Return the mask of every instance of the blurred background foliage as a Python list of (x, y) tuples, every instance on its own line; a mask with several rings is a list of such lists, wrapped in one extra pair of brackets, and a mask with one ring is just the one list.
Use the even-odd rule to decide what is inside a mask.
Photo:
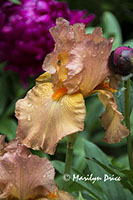
[[(127, 154), (126, 139), (123, 139), (120, 143), (114, 144), (106, 144), (103, 139), (105, 131), (101, 126), (99, 118), (104, 109), (103, 105), (102, 105), (95, 94), (85, 99), (87, 111), (85, 122), (85, 130), (78, 134), (77, 140), (74, 149), (74, 156), (72, 173), (79, 174), (83, 176), (93, 173), (94, 177), (99, 176), (103, 177), (104, 174), (120, 176), (122, 180), (121, 182), (106, 182), (100, 181), (95, 183), (82, 181), (78, 182), (69, 181), (70, 186), (68, 191), (73, 193), (78, 200), (114, 200), (119, 199), (124, 200), (128, 200), (132, 199), (133, 185), (133, 173), (129, 169), (128, 159)], [(123, 1), (125, 0), (112, 0), (108, 1), (104, 0), (96, 1), (98, 0), (67, 0), (70, 9), (77, 9), (81, 10), (86, 9), (89, 14), (93, 12), (96, 16), (92, 23), (87, 26), (86, 31), (87, 33), (91, 33), (95, 27), (100, 26), (103, 28), (103, 33), (106, 38), (113, 37), (115, 38), (113, 49), (117, 48), (118, 46), (125, 45), (133, 47), (133, 39), (132, 27), (133, 15), (132, 11), (133, 7), (131, 0)], [(23, 98), (28, 90), (34, 86), (36, 77), (28, 78), (26, 87), (24, 87), (22, 82), (17, 74), (13, 72), (4, 70), (4, 68), (7, 64), (7, 62), (0, 63), (0, 133), (6, 135), (6, 140), (9, 141), (16, 137), (17, 121), (14, 115), (15, 104), (18, 99)], [(67, 138), (65, 138), (58, 144), (55, 155), (49, 156), (40, 151), (35, 151), (31, 150), (33, 154), (36, 154), (41, 157), (46, 156), (51, 160), (56, 170), (56, 181), (61, 189), (62, 187), (62, 177), (64, 170), (64, 166)], [(119, 110), (123, 113), (124, 99), (123, 88), (122, 85), (116, 96)], [(132, 104), (131, 107), (131, 133), (133, 133), (133, 117)], [(132, 101), (133, 89), (133, 85), (131, 82), (131, 99)], [(18, 1), (14, 0), (14, 2), (18, 3)]]
[(66, 1), (71, 9), (87, 9), (88, 11), (88, 13), (95, 13), (96, 15), (96, 17), (94, 21), (93, 22), (94, 26), (97, 25), (101, 24), (101, 16), (102, 16), (104, 12), (109, 11), (114, 14), (118, 21), (122, 30), (123, 38), (124, 42), (125, 41), (132, 38), (133, 36), (132, 28), (133, 16), (133, 4), (131, 0), (126, 0), (128, 1), (122, 0), (112, 0), (108, 1), (104, 0), (96, 1), (98, 0), (66, 0)]

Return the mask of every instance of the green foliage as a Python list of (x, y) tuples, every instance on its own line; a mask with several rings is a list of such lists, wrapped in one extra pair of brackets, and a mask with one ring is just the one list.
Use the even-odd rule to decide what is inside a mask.
[(22, 3), (18, 0), (8, 0), (14, 3), (15, 4), (21, 5), (20, 4)]
[(107, 37), (108, 38), (112, 37), (114, 38), (113, 49), (114, 49), (121, 45), (122, 43), (122, 35), (120, 26), (116, 18), (113, 14), (109, 12), (105, 12), (104, 14), (103, 12), (103, 15), (101, 19), (101, 23), (104, 31), (104, 33)]
[(5, 62), (0, 64), (0, 133), (6, 135), (7, 140), (9, 141), (16, 137), (17, 121), (14, 116), (15, 104), (18, 99), (23, 97), (28, 89), (33, 85), (33, 81), (32, 80), (29, 84), (29, 86), (26, 90), (23, 86), (21, 80), (19, 80), (19, 77), (9, 71), (4, 71), (4, 67), (5, 67), (7, 63)]
[[(124, 87), (124, 83), (122, 83), (120, 88), (117, 93), (113, 94), (115, 95), (115, 99), (116, 99), (119, 111), (124, 115), (125, 115), (125, 103), (124, 105), (125, 99), (124, 94), (125, 88)], [(133, 83), (131, 80), (130, 83), (130, 113), (131, 113), (133, 106), (133, 100), (132, 102), (133, 96)]]
[[(133, 190), (133, 172), (129, 170), (123, 170), (119, 168), (112, 164), (107, 155), (99, 148), (94, 144), (79, 136), (79, 141), (81, 141), (81, 152), (82, 162), (84, 162), (85, 167), (81, 169), (76, 166), (75, 168), (75, 161), (73, 162), (73, 166), (72, 171), (70, 175), (69, 186), (68, 192), (72, 193), (76, 196), (77, 196), (75, 192), (76, 192), (80, 191), (78, 199), (82, 199), (109, 200), (119, 199), (126, 200), (130, 200), (132, 196)], [(57, 184), (62, 188), (62, 183), (64, 171), (64, 167), (65, 163), (57, 160), (52, 161), (52, 162), (54, 166), (58, 173), (56, 180)], [(75, 145), (75, 151), (74, 156), (77, 157), (76, 153), (78, 153), (79, 145), (78, 141)], [(90, 178), (89, 180), (85, 181), (85, 179), (80, 180), (80, 179), (74, 177), (84, 178), (85, 177)], [(97, 180), (99, 176), (103, 180)], [(84, 143), (84, 150), (82, 147), (82, 143)], [(113, 180), (109, 180), (109, 178), (112, 178)]]
[(81, 192), (79, 192), (79, 195), (78, 200), (85, 200), (82, 196)]
[(123, 43), (125, 44), (122, 45), (127, 46), (131, 46), (129, 47), (133, 48), (133, 39), (129, 40)]
[(9, 139), (7, 140), (11, 140), (15, 138), (16, 136), (17, 123), (16, 122), (14, 119), (7, 118), (4, 118), (0, 119), (0, 133), (6, 135), (6, 137)]

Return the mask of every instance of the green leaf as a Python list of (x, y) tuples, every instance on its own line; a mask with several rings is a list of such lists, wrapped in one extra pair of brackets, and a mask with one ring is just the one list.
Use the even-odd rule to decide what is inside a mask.
[(73, 158), (73, 167), (77, 168), (81, 173), (85, 168), (86, 166), (86, 161), (84, 157), (85, 157), (84, 145), (83, 134), (85, 133), (81, 134), (83, 133), (79, 133), (74, 146), (74, 152), (73, 152), (75, 156)]
[[(114, 170), (112, 171), (109, 167), (111, 163), (110, 162), (107, 157), (97, 146), (90, 142), (86, 141), (85, 140), (85, 144), (86, 156), (90, 158), (90, 159), (88, 162), (88, 166), (90, 170), (94, 177), (101, 177), (102, 179), (102, 181), (97, 182), (103, 191), (106, 196), (107, 199), (110, 200), (118, 199), (125, 200), (126, 198), (126, 193), (124, 192), (124, 188), (123, 188), (121, 183), (117, 181), (105, 181), (105, 174), (112, 178), (112, 173), (115, 175), (113, 176), (117, 175)], [(131, 186), (126, 182), (126, 185), (127, 183), (129, 187)]]
[[(88, 182), (81, 181), (77, 182), (76, 181), (72, 181), (72, 179), (70, 179), (69, 184), (69, 190), (68, 192), (72, 193), (72, 192), (81, 190), (85, 190), (94, 197), (98, 200), (106, 200), (102, 197), (102, 198), (98, 197), (98, 196), (100, 192), (100, 191), (97, 190), (99, 189), (95, 188), (95, 187), (92, 183)], [(62, 181), (63, 183), (63, 179), (64, 171), (65, 163), (61, 161), (55, 160), (53, 161), (51, 161), (56, 170), (62, 175)], [(77, 169), (72, 168), (71, 177), (72, 178), (73, 174), (76, 174), (74, 173), (81, 175), (79, 176), (84, 176), (83, 174), (76, 170)], [(57, 182), (59, 181), (60, 188), (61, 186), (61, 177), (59, 177), (59, 179), (57, 177)], [(101, 197), (102, 195), (102, 194), (101, 192)]]
[[(124, 171), (120, 170), (119, 172), (114, 171), (114, 168), (112, 168), (109, 166), (107, 166), (98, 161), (99, 160), (87, 158), (88, 160), (92, 160), (93, 161), (103, 168), (103, 169), (107, 170), (105, 171), (112, 175), (113, 178), (114, 176), (118, 178), (117, 179), (120, 177), (121, 179), (120, 174), (121, 173), (123, 173), (123, 175), (125, 171), (129, 171), (127, 170), (122, 170)], [(121, 182), (125, 188), (127, 188), (133, 192), (133, 189), (127, 181), (127, 177), (123, 177), (122, 176)], [(130, 174), (127, 175), (133, 175), (133, 174), (128, 172)], [(128, 176), (130, 182), (132, 177), (132, 176), (131, 177), (130, 179)]]
[(6, 60), (5, 62), (1, 62), (0, 65), (0, 72), (3, 71), (4, 68), (7, 64)]
[(64, 171), (65, 163), (61, 161), (55, 160), (53, 161), (51, 161), (54, 167), (60, 174), (64, 174)]
[(3, 135), (7, 135), (6, 136), (9, 141), (15, 138), (16, 136), (17, 123), (14, 119), (6, 118), (2, 118), (0, 121), (0, 133), (5, 134)]
[(87, 200), (83, 198), (81, 192), (79, 192), (79, 195), (78, 200)]
[(45, 158), (50, 159), (49, 155), (44, 153), (45, 152), (39, 151), (41, 150), (36, 150), (30, 149), (31, 153), (34, 155), (36, 155), (40, 157), (40, 158), (47, 157)]
[(21, 2), (18, 0), (8, 0), (15, 4), (20, 5), (21, 5)]
[[(118, 109), (124, 116), (125, 114), (125, 98), (124, 94), (125, 88), (123, 87), (119, 89), (117, 93), (114, 93), (115, 98), (117, 103)], [(131, 113), (133, 106), (133, 100), (132, 102), (133, 96), (133, 83), (131, 80), (130, 83), (130, 113)]]
[(120, 172), (126, 175), (131, 183), (133, 187), (133, 171), (129, 170), (121, 170)]
[(9, 87), (5, 76), (0, 76), (0, 116), (2, 114), (6, 106), (8, 101), (9, 91)]
[(126, 46), (131, 46), (129, 47), (133, 48), (133, 39), (131, 39), (125, 42), (124, 43), (123, 45)]
[(90, 184), (87, 183), (83, 181), (79, 181), (81, 182), (72, 182), (72, 183), (69, 187), (69, 191), (70, 193), (74, 191), (78, 191), (81, 190), (82, 192), (82, 190), (87, 192), (92, 197), (97, 200), (105, 200), (105, 198), (103, 198), (103, 196), (98, 192), (97, 188), (93, 187), (90, 187)]
[[(95, 95), (96, 96), (92, 96), (85, 99), (86, 106), (86, 110), (85, 125), (85, 129), (87, 132), (91, 131), (91, 130), (96, 123), (96, 121), (100, 120), (99, 119), (100, 114), (101, 115), (104, 110), (104, 106), (102, 106), (102, 104), (99, 100), (97, 96)], [(91, 112), (91, 116), (90, 118), (90, 114)], [(97, 112), (94, 111), (97, 110)], [(100, 121), (99, 122), (100, 124)]]
[(113, 49), (114, 49), (121, 45), (122, 43), (122, 35), (120, 26), (115, 16), (110, 12), (104, 12), (103, 17), (102, 15), (102, 19), (101, 21), (105, 35), (109, 36), (108, 37), (108, 38), (113, 37), (115, 39), (113, 45)]
[(92, 34), (96, 27), (87, 27), (86, 30), (86, 34)]

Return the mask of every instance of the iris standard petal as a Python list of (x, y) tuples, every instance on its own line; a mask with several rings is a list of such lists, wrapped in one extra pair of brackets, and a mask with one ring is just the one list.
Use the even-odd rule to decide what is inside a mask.
[(52, 88), (53, 87), (52, 83), (40, 83), (42, 84), (37, 84), (34, 88), (29, 91), (24, 99), (19, 100), (16, 104), (16, 116), (18, 119), (18, 123), (17, 136), (22, 143), (28, 147), (35, 149), (39, 149), (42, 148), (44, 152), (50, 154), (54, 154), (56, 145), (61, 139), (67, 135), (80, 131), (84, 130), (85, 107), (83, 96), (79, 93), (71, 95), (65, 95), (58, 100), (53, 100), (52, 96), (53, 96), (54, 92)]
[(107, 40), (102, 35), (102, 28), (96, 28), (92, 34), (85, 34), (85, 26), (82, 24), (69, 25), (69, 22), (62, 18), (58, 18), (56, 21), (56, 26), (51, 28), (50, 31), (55, 41), (55, 49), (51, 54), (47, 55), (44, 61), (43, 65), (43, 69), (48, 72), (52, 74), (52, 82), (54, 86), (55, 90), (60, 87), (67, 87), (67, 94), (73, 94), (77, 92), (81, 92), (85, 98), (88, 94), (90, 92), (108, 76), (112, 73), (108, 66), (108, 60), (112, 46), (113, 40), (112, 38)]
[(102, 29), (97, 27), (93, 33), (88, 35), (88, 42), (87, 40), (86, 45), (85, 52), (86, 50), (84, 61), (83, 82), (82, 80), (80, 87), (80, 90), (84, 97), (86, 97), (88, 94), (90, 92), (99, 84), (108, 76), (109, 76), (111, 72), (110, 71), (108, 67), (108, 59), (112, 47), (113, 39), (106, 40), (102, 35)]
[(108, 143), (113, 143), (120, 142), (121, 140), (129, 135), (129, 130), (121, 123), (124, 118), (122, 114), (117, 110), (117, 107), (115, 99), (112, 93), (108, 91), (104, 90), (99, 90), (98, 92), (98, 96), (101, 102), (102, 102), (106, 109), (104, 113), (102, 114), (101, 118), (101, 122), (104, 128), (107, 130), (105, 136), (104, 135), (104, 140)]

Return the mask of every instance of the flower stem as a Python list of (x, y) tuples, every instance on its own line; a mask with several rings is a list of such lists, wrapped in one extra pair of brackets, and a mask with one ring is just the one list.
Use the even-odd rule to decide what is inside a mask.
[[(129, 78), (126, 82), (125, 80), (124, 86), (125, 84), (125, 121), (126, 125), (129, 130), (130, 131), (130, 79)], [(127, 138), (127, 146), (128, 156), (130, 169), (133, 170), (133, 153), (132, 144), (131, 135), (131, 131), (129, 134), (129, 136)]]
[[(69, 177), (71, 169), (72, 162), (73, 152), (73, 148), (76, 140), (77, 134), (77, 133), (73, 134), (72, 134), (68, 136), (67, 146), (66, 155), (65, 165), (64, 174), (66, 177), (67, 173)], [(68, 186), (68, 181), (64, 179), (66, 178), (64, 176), (63, 189), (64, 190), (66, 190)]]

